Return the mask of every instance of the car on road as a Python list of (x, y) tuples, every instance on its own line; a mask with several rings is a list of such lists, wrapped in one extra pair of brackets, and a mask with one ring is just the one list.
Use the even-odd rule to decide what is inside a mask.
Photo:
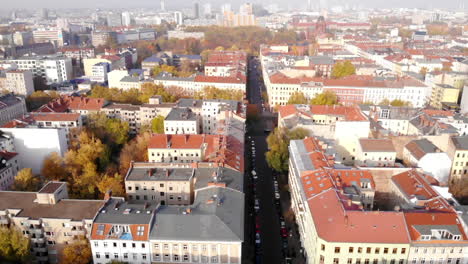
[(281, 228), (281, 235), (283, 238), (287, 238), (289, 235), (289, 234), (286, 228)]
[(275, 199), (280, 199), (280, 195), (279, 192), (275, 192)]
[(254, 208), (257, 212), (260, 208), (259, 200), (257, 199), (255, 199), (254, 206)]
[(260, 234), (258, 233), (256, 233), (255, 237), (255, 241), (256, 245), (259, 245), (261, 242)]
[(256, 172), (254, 171), (256, 170), (252, 170), (251, 175), (252, 173), (253, 179), (257, 179), (258, 177)]

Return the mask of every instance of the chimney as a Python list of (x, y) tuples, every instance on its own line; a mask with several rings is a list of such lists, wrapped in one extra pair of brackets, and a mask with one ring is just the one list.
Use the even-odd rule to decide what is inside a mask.
[(144, 205), (144, 209), (147, 209), (149, 206), (147, 202), (145, 202)]
[(351, 207), (352, 203), (351, 199), (348, 199), (347, 202), (348, 207)]
[(105, 201), (109, 201), (111, 199), (112, 195), (112, 190), (108, 190), (105, 194), (104, 199)]
[(166, 171), (166, 178), (169, 178), (169, 169), (166, 169), (165, 173)]
[(187, 208), (186, 211), (187, 214), (189, 214), (193, 211), (192, 210), (191, 208)]

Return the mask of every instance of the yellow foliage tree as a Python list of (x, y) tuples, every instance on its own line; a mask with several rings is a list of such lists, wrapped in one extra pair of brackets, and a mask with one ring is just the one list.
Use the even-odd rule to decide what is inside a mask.
[(63, 249), (62, 258), (60, 262), (60, 263), (65, 264), (87, 264), (91, 262), (92, 258), (92, 254), (91, 249), (89, 245), (89, 243), (84, 237), (80, 237), (80, 238), (71, 244), (70, 244)]
[(21, 170), (20, 170), (15, 178), (14, 184), (13, 185), (13, 189), (17, 191), (38, 191), (39, 188), (41, 183), (40, 179), (37, 176), (33, 175), (32, 170), (31, 168), (25, 168)]

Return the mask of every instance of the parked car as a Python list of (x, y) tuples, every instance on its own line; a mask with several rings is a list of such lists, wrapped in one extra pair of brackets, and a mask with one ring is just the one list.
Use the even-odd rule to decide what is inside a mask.
[(279, 192), (275, 192), (275, 199), (280, 199), (280, 195)]
[(253, 179), (257, 179), (258, 177), (256, 172), (254, 171), (256, 170), (252, 170), (251, 174), (253, 175)]
[(281, 228), (281, 236), (284, 238), (288, 237), (289, 233), (288, 235), (288, 232), (286, 228)]
[(255, 199), (254, 206), (254, 208), (257, 212), (260, 208), (259, 200), (257, 199)]
[(256, 233), (255, 237), (255, 241), (256, 245), (259, 245), (261, 242), (260, 234), (258, 233)]

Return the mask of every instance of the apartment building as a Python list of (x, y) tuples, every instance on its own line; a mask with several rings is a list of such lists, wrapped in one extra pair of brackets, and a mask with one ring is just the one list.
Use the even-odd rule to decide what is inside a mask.
[(368, 167), (393, 167), (395, 164), (396, 155), (396, 151), (394, 146), (391, 140), (387, 139), (372, 139), (362, 138), (358, 140), (356, 152), (356, 160), (355, 165), (359, 166)]
[(368, 138), (370, 131), (370, 123), (368, 119), (358, 107), (354, 106), (347, 106), (335, 105), (331, 106), (323, 105), (287, 105), (279, 108), (278, 123), (278, 127), (285, 127), (289, 129), (299, 128), (303, 128), (309, 131), (310, 135), (321, 137), (328, 139), (332, 139), (336, 141), (337, 151), (345, 164), (353, 164), (356, 157), (357, 143), (357, 139), (362, 138)]
[(9, 94), (1, 96), (0, 97), (0, 126), (4, 125), (5, 123), (9, 122), (14, 119), (19, 118), (25, 114), (27, 113), (25, 102), (25, 100), (21, 97), (17, 97), (13, 95)]
[(447, 153), (452, 161), (451, 171), (449, 179), (451, 181), (463, 180), (467, 178), (468, 172), (467, 174), (468, 166), (468, 136), (459, 136), (457, 137), (452, 137), (449, 142)]
[(56, 47), (63, 47), (66, 42), (65, 36), (65, 32), (63, 30), (59, 29), (39, 29), (32, 32), (34, 41), (36, 43), (44, 43), (48, 42), (53, 44)]
[(47, 84), (60, 83), (70, 81), (73, 77), (72, 63), (70, 58), (59, 56), (39, 56), (35, 57), (34, 56), (30, 57), (25, 57), (17, 59), (8, 60), (9, 63), (13, 63), (17, 65), (18, 70), (22, 70), (31, 71), (34, 77), (40, 77), (44, 79)]
[(104, 62), (100, 62), (92, 66), (92, 75), (90, 76), (90, 80), (93, 82), (105, 83), (108, 79), (107, 75), (110, 71), (110, 67), (109, 63)]
[(86, 48), (66, 47), (62, 47), (57, 53), (66, 57), (80, 61), (85, 58), (91, 58), (95, 57), (95, 49), (93, 48)]
[(416, 108), (406, 107), (397, 107), (380, 105), (370, 106), (364, 105), (360, 105), (361, 110), (373, 120), (378, 123), (378, 125), (388, 132), (388, 134), (399, 136), (400, 135), (410, 135), (410, 120), (417, 116), (420, 109)]
[(17, 156), (17, 153), (5, 151), (6, 150), (0, 150), (0, 191), (8, 190), (13, 183), (18, 172), (20, 167)]
[(85, 121), (87, 115), (91, 113), (96, 113), (102, 110), (101, 109), (110, 103), (102, 98), (95, 98), (76, 96), (61, 96), (42, 106), (35, 111), (38, 112), (49, 112), (62, 113), (66, 112), (77, 113), (81, 115)]
[[(302, 246), (308, 263), (374, 263), (378, 264), (385, 263), (466, 263), (467, 236), (451, 204), (430, 186), (434, 179), (411, 170), (395, 175), (391, 179), (393, 197), (389, 198), (387, 206), (394, 205), (396, 211), (372, 211), (373, 195), (376, 185), (370, 172), (354, 169), (349, 169), (335, 163), (335, 151), (324, 141), (312, 137), (302, 140), (293, 140), (290, 144), (289, 179), (292, 207), (299, 229)], [(350, 187), (355, 188), (352, 193)]]
[(448, 155), (427, 139), (413, 140), (406, 144), (403, 150), (403, 160), (409, 165), (413, 167), (417, 167), (422, 169), (426, 173), (433, 177), (440, 183), (444, 185), (448, 184), (449, 176), (451, 171), (452, 161)]
[(151, 257), (149, 239), (149, 235), (151, 226), (154, 221), (155, 215), (159, 205), (157, 204), (132, 204), (125, 202), (125, 198), (110, 198), (106, 202), (93, 221), (90, 239), (91, 249), (93, 253), (93, 263), (98, 264), (108, 263), (112, 261), (120, 261), (130, 263), (142, 263), (147, 264), (151, 263)]
[(460, 89), (447, 84), (435, 84), (432, 88), (432, 92), (430, 100), (431, 107), (432, 106), (438, 109), (441, 109), (448, 104), (457, 104), (460, 93)]
[(68, 195), (66, 183), (62, 182), (50, 182), (37, 192), (0, 191), (0, 223), (4, 225), (13, 225), (21, 230), (25, 236), (30, 237), (32, 254), (36, 257), (37, 263), (60, 263), (60, 258), (62, 251), (69, 243), (73, 242), (80, 236), (89, 236), (91, 229), (93, 220), (98, 212), (103, 207), (105, 202), (101, 200), (78, 200), (68, 199)]
[(244, 167), (244, 142), (234, 135), (196, 135), (192, 134), (184, 135), (171, 135), (155, 134), (150, 140), (148, 147), (148, 158), (149, 162), (183, 163), (187, 164), (201, 162), (213, 162), (238, 171), (243, 171)]
[(110, 71), (117, 69), (126, 69), (126, 64), (125, 57), (120, 55), (109, 55), (102, 54), (96, 56), (98, 57), (94, 58), (87, 58), (83, 59), (83, 66), (84, 72), (86, 76), (92, 76), (92, 74), (93, 66), (99, 63), (107, 63), (110, 65), (109, 70)]
[(17, 95), (28, 96), (34, 92), (33, 76), (30, 70), (9, 70), (5, 72), (6, 78), (6, 90)]
[(201, 130), (200, 117), (196, 114), (189, 108), (173, 108), (168, 114), (164, 120), (164, 128), (165, 134), (200, 134)]

